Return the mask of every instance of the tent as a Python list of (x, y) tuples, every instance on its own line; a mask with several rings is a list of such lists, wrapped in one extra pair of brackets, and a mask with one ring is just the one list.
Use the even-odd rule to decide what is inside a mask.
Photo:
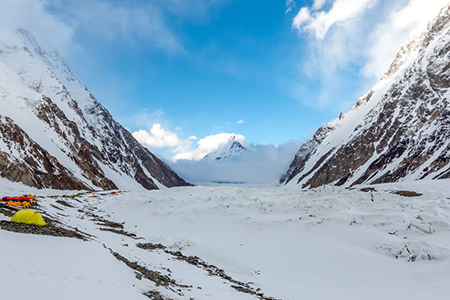
[(28, 224), (34, 224), (42, 226), (46, 225), (45, 221), (43, 219), (41, 214), (33, 210), (29, 209), (22, 209), (13, 215), (11, 219), (11, 222), (25, 223)]
[(7, 204), (11, 206), (16, 206), (14, 207), (22, 206), (22, 208), (27, 208), (31, 207), (31, 204), (35, 204), (38, 203), (34, 200), (29, 200), (31, 199), (35, 199), (36, 196), (34, 195), (28, 195), (27, 197), (23, 196), (17, 197), (10, 197), (6, 196), (1, 199), (0, 202), (6, 203)]
[(30, 199), (26, 197), (22, 196), (18, 197), (10, 197), (6, 196), (2, 198), (2, 201), (7, 202), (13, 201), (14, 202), (30, 202)]

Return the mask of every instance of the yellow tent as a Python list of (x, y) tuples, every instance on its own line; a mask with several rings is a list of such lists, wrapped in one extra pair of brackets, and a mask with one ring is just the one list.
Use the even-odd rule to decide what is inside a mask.
[(42, 226), (46, 225), (45, 221), (43, 219), (41, 214), (33, 210), (29, 209), (22, 209), (14, 214), (11, 219), (11, 222), (25, 223), (28, 224), (34, 224)]

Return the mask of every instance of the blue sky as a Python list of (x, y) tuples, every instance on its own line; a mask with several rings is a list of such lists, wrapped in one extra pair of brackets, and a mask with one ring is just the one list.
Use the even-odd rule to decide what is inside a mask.
[(321, 125), (346, 111), (378, 81), (401, 45), (406, 41), (411, 31), (435, 14), (446, 0), (316, 0), (304, 1), (282, 0), (64, 0), (4, 0), (4, 10), (14, 17), (10, 25), (27, 28), (40, 39), (53, 44), (61, 51), (74, 73), (121, 124), (128, 128), (144, 145), (168, 159), (179, 158), (198, 159), (208, 150), (220, 144), (218, 137), (228, 138), (228, 134), (239, 134), (249, 146), (273, 145), (277, 149), (281, 144), (285, 155), (286, 142), (306, 140)]
[[(291, 139), (301, 139), (307, 137), (308, 133), (336, 115), (336, 111), (325, 111), (306, 106), (289, 91), (291, 78), (296, 71), (295, 58), (303, 50), (298, 48), (300, 38), (297, 31), (292, 29), (293, 12), (286, 14), (285, 1), (220, 1), (203, 12), (172, 12), (157, 4), (169, 30), (175, 37), (178, 43), (170, 49), (163, 49), (141, 36), (98, 39), (87, 27), (75, 32), (74, 40), (77, 45), (90, 45), (82, 50), (84, 54), (74, 58), (76, 63), (70, 64), (77, 75), (122, 124), (132, 131), (139, 129), (149, 130), (154, 122), (161, 123), (164, 129), (177, 133), (181, 139), (195, 136), (199, 138), (223, 132), (243, 133), (249, 141), (260, 144), (279, 144)], [(77, 61), (83, 55), (86, 61), (81, 64)]]

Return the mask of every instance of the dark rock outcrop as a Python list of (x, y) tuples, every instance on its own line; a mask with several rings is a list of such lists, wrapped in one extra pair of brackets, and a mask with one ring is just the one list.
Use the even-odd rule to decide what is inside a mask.
[[(50, 154), (35, 142), (11, 119), (7, 117), (0, 116), (0, 140), (6, 147), (0, 151), (0, 175), (5, 178), (15, 182), (21, 182), (27, 185), (39, 188), (72, 189), (91, 189), (91, 187), (78, 179), (68, 170), (59, 163), (57, 159)], [(16, 155), (12, 155), (9, 153), (15, 153)]]

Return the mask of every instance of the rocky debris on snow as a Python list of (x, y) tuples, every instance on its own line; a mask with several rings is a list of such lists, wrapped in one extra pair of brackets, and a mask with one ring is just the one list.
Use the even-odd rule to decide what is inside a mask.
[(99, 228), (100, 230), (105, 231), (113, 232), (113, 233), (129, 237), (135, 239), (143, 239), (140, 237), (136, 236), (136, 234), (127, 232), (122, 228), (124, 228), (123, 223), (119, 223), (110, 221), (103, 218), (91, 212), (88, 212), (81, 210), (78, 211), (83, 213), (92, 218), (96, 225), (104, 226)]
[(56, 200), (56, 203), (58, 203), (64, 206), (68, 207), (73, 208), (74, 206), (67, 202), (63, 200)]
[(423, 195), (423, 194), (412, 191), (405, 191), (402, 190), (398, 191), (394, 191), (391, 193), (405, 197), (418, 197)]
[(139, 248), (152, 251), (157, 250), (162, 250), (166, 253), (172, 255), (175, 259), (186, 262), (197, 267), (207, 271), (210, 276), (215, 276), (220, 277), (226, 280), (231, 283), (231, 287), (235, 289), (240, 292), (252, 294), (263, 300), (277, 300), (274, 298), (265, 296), (259, 289), (255, 290), (247, 283), (241, 282), (232, 278), (232, 277), (226, 274), (224, 270), (217, 267), (204, 261), (196, 256), (187, 256), (183, 255), (180, 251), (170, 251), (168, 248), (161, 244), (145, 243), (138, 243), (136, 246)]
[(106, 219), (98, 215), (91, 212), (87, 212), (83, 210), (79, 210), (79, 212), (85, 213), (88, 216), (95, 222), (95, 224), (106, 227), (123, 229), (124, 227), (123, 225), (124, 223), (113, 222)]
[(143, 239), (140, 237), (136, 236), (136, 234), (130, 233), (120, 229), (108, 228), (100, 228), (100, 230), (104, 231), (108, 231), (113, 233), (125, 236), (135, 239)]
[[(162, 286), (179, 295), (180, 296), (184, 296), (181, 288), (187, 288), (189, 289), (194, 287), (190, 285), (178, 284), (175, 280), (166, 275), (164, 275), (157, 271), (151, 270), (141, 265), (136, 262), (133, 262), (116, 252), (110, 249), (109, 249), (113, 256), (120, 261), (124, 263), (130, 268), (134, 270), (144, 278), (149, 280), (153, 282), (158, 286)], [(159, 293), (155, 291), (145, 292), (152, 297), (152, 293), (161, 297), (163, 297)], [(167, 299), (165, 298), (159, 298), (162, 299)]]
[(11, 206), (4, 203), (0, 203), (0, 213), (8, 217), (12, 217), (20, 208)]
[(164, 245), (157, 243), (159, 244), (148, 243), (142, 244), (144, 243), (139, 243), (138, 242), (137, 247), (146, 250), (151, 250), (151, 251), (159, 249), (164, 250), (166, 250), (166, 247)]
[(376, 192), (376, 189), (372, 187), (366, 187), (368, 188), (364, 188), (358, 189), (362, 192)]
[(40, 235), (45, 235), (59, 237), (66, 237), (79, 239), (84, 240), (88, 240), (87, 235), (81, 232), (77, 229), (73, 230), (67, 229), (57, 226), (53, 224), (48, 224), (44, 226), (41, 226), (33, 224), (17, 223), (18, 222), (0, 221), (0, 228), (4, 230), (20, 233)]
[(95, 223), (98, 225), (104, 226), (105, 227), (116, 228), (123, 229), (124, 228), (123, 223), (120, 223), (114, 222), (101, 218), (102, 219), (97, 219)]
[(144, 295), (153, 300), (172, 300), (172, 299), (165, 297), (160, 293), (157, 291), (148, 291), (144, 293)]
[(176, 281), (171, 278), (156, 271), (150, 270), (145, 267), (140, 265), (136, 262), (132, 262), (123, 256), (116, 252), (110, 250), (113, 256), (117, 259), (123, 262), (130, 268), (136, 271), (140, 274), (145, 278), (153, 282), (158, 286), (162, 286), (166, 287), (169, 286), (173, 286), (177, 287), (179, 286)]

